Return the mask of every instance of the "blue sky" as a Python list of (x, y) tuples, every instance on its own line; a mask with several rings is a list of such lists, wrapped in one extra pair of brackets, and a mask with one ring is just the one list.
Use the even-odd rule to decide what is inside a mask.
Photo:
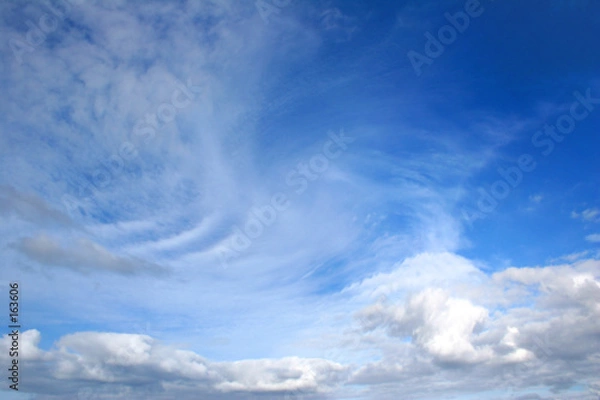
[[(4, 384), (2, 396), (38, 399), (192, 399), (348, 399), (443, 398), (596, 399), (600, 393), (598, 377), (600, 320), (600, 214), (597, 152), (600, 121), (600, 56), (593, 40), (600, 35), (600, 6), (588, 0), (511, 2), (498, 0), (428, 1), (176, 1), (166, 2), (51, 0), (1, 3), (0, 122), (2, 291), (8, 299), (8, 283), (18, 281), (21, 288), (23, 366), (19, 394)], [(12, 361), (3, 350), (0, 361), (7, 365)]]

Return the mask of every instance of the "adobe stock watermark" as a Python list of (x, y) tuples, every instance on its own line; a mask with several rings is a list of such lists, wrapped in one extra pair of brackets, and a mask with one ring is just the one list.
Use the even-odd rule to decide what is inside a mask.
[[(133, 143), (126, 140), (119, 147), (118, 151), (113, 154), (91, 173), (91, 179), (84, 182), (77, 187), (77, 198), (68, 194), (64, 194), (61, 199), (64, 205), (71, 216), (85, 215), (86, 204), (94, 198), (100, 190), (104, 189), (125, 172), (126, 163), (131, 162), (138, 156), (138, 147)], [(155, 137), (159, 130), (174, 120), (178, 112), (186, 108), (196, 99), (196, 95), (202, 92), (202, 88), (193, 84), (189, 78), (186, 85), (176, 80), (176, 89), (171, 93), (170, 101), (161, 103), (154, 112), (148, 113), (134, 124), (131, 132), (131, 136), (140, 140), (145, 144)]]
[[(477, 188), (480, 196), (476, 204), (477, 210), (462, 208), (463, 218), (471, 225), (474, 220), (484, 218), (495, 210), (501, 200), (506, 199), (514, 189), (522, 183), (525, 173), (529, 173), (535, 170), (537, 163), (532, 155), (526, 153), (519, 156), (516, 166), (511, 166), (505, 169), (500, 167), (497, 171), (501, 178), (489, 185), (489, 190), (482, 187)], [(592, 97), (590, 87), (583, 94), (577, 90), (573, 94), (575, 100), (571, 105), (568, 112), (560, 115), (556, 119), (554, 125), (546, 123), (543, 127), (532, 135), (531, 142), (534, 147), (542, 149), (541, 153), (545, 158), (552, 153), (557, 143), (561, 143), (566, 137), (576, 129), (577, 123), (586, 119), (600, 102), (600, 98)]]
[(281, 10), (289, 6), (292, 2), (292, 0), (258, 0), (255, 2), (255, 6), (259, 14), (265, 23), (268, 24), (270, 16), (273, 14), (277, 15), (281, 13)]
[[(251, 246), (252, 242), (262, 236), (266, 229), (275, 223), (279, 214), (290, 208), (292, 195), (280, 191), (271, 196), (270, 202), (262, 206), (250, 208), (247, 220), (242, 228), (236, 225), (233, 228), (233, 235), (229, 241), (229, 246), (220, 249), (218, 257), (221, 267), (227, 268), (229, 261), (239, 256)], [(340, 133), (328, 132), (329, 139), (322, 145), (322, 151), (314, 155), (307, 161), (298, 162), (296, 166), (287, 173), (285, 181), (288, 188), (293, 190), (294, 195), (301, 195), (308, 189), (310, 182), (314, 182), (329, 169), (331, 161), (341, 156), (343, 152), (347, 150), (350, 143), (355, 142), (354, 138), (345, 136), (343, 129)]]
[(29, 18), (25, 23), (28, 29), (26, 33), (19, 37), (14, 36), (8, 39), (8, 44), (16, 61), (20, 66), (23, 62), (23, 57), (25, 53), (33, 53), (37, 47), (43, 44), (46, 40), (48, 35), (57, 30), (61, 22), (65, 19), (67, 14), (72, 8), (71, 4), (66, 0), (49, 0), (39, 4), (45, 7), (49, 11), (44, 13), (37, 19), (37, 23)]
[(424, 33), (426, 40), (422, 54), (412, 49), (407, 52), (407, 56), (417, 76), (421, 76), (423, 72), (422, 69), (424, 65), (431, 65), (433, 61), (443, 54), (446, 46), (453, 44), (457, 39), (459, 35), (464, 33), (469, 27), (472, 19), (480, 17), (485, 10), (479, 0), (466, 0), (463, 7), (464, 11), (458, 11), (452, 14), (447, 11), (444, 15), (445, 19), (450, 23), (444, 25), (437, 30), (437, 36), (428, 31)]

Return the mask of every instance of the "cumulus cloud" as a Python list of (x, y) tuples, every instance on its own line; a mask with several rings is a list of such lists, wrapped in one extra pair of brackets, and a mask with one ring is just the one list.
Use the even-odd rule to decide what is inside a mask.
[[(30, 372), (28, 386), (44, 398), (46, 394), (61, 393), (62, 398), (75, 395), (85, 388), (92, 392), (102, 393), (106, 384), (110, 384), (111, 392), (104, 395), (118, 396), (128, 392), (127, 398), (145, 398), (152, 393), (152, 398), (172, 398), (195, 393), (192, 398), (218, 398), (222, 396), (233, 398), (247, 398), (248, 394), (270, 394), (279, 398), (285, 393), (301, 392), (311, 394), (325, 393), (346, 379), (348, 371), (346, 366), (323, 359), (291, 357), (276, 359), (243, 360), (232, 362), (213, 362), (192, 351), (168, 346), (146, 335), (99, 332), (80, 332), (63, 336), (50, 351), (41, 350), (38, 346), (41, 336), (38, 330), (29, 330), (22, 333), (21, 345), (23, 350), (25, 366)], [(3, 348), (9, 346), (10, 338), (4, 337), (2, 341)], [(3, 352), (0, 359), (5, 362), (8, 356)], [(137, 392), (131, 393), (128, 389), (135, 388)]]
[(414, 343), (438, 360), (444, 362), (468, 363), (489, 360), (493, 354), (489, 348), (482, 347), (476, 349), (473, 345), (473, 333), (476, 326), (484, 323), (488, 317), (488, 313), (485, 308), (473, 305), (469, 300), (452, 298), (442, 289), (428, 289), (411, 297), (405, 305), (383, 308), (379, 305), (369, 308), (359, 313), (359, 319), (367, 321), (365, 325), (367, 329), (372, 328), (376, 325), (385, 325), (391, 335), (399, 337), (411, 337)]
[[(354, 372), (351, 382), (373, 385), (370, 390), (374, 398), (393, 398), (390, 389), (384, 386), (401, 381), (403, 393), (414, 393), (415, 398), (436, 398), (433, 393), (425, 395), (417, 391), (417, 385), (444, 384), (437, 388), (439, 395), (464, 390), (481, 393), (496, 388), (519, 390), (534, 387), (540, 382), (569, 397), (568, 389), (580, 382), (592, 391), (594, 374), (590, 370), (600, 355), (600, 322), (600, 261), (584, 260), (570, 264), (541, 267), (511, 268), (475, 279), (468, 279), (471, 263), (463, 258), (447, 254), (427, 254), (405, 261), (394, 271), (371, 278), (356, 286), (372, 294), (375, 280), (385, 289), (375, 302), (362, 308), (355, 314), (361, 337), (361, 346), (374, 346), (380, 349), (382, 358), (378, 361), (364, 364)], [(424, 288), (412, 283), (409, 278), (419, 264), (425, 260), (439, 264), (454, 262), (457, 279), (436, 281), (423, 263)], [(589, 393), (580, 398), (591, 398)], [(495, 380), (500, 376), (503, 382)]]
[[(427, 253), (405, 260), (391, 272), (378, 274), (347, 288), (343, 304), (332, 305), (338, 313), (343, 310), (353, 316), (348, 325), (338, 327), (338, 343), (330, 342), (329, 357), (289, 357), (213, 361), (193, 351), (145, 335), (105, 332), (79, 332), (61, 337), (50, 350), (39, 349), (40, 333), (32, 329), (23, 334), (23, 347), (32, 376), (52, 377), (53, 381), (31, 378), (38, 393), (79, 393), (84, 389), (108, 398), (142, 398), (153, 392), (153, 398), (221, 398), (245, 398), (252, 394), (267, 399), (277, 399), (294, 394), (307, 399), (326, 397), (336, 399), (357, 397), (359, 392), (363, 398), (394, 399), (400, 393), (407, 398), (430, 399), (456, 394), (510, 391), (515, 397), (526, 395), (541, 384), (563, 398), (592, 399), (597, 386), (594, 368), (600, 357), (600, 261), (591, 259), (542, 267), (509, 268), (492, 274), (474, 274), (472, 262), (465, 258), (447, 253)], [(454, 280), (433, 280), (436, 269), (426, 270), (429, 264), (446, 265), (457, 274)], [(352, 362), (333, 361), (336, 347), (345, 355), (357, 354)], [(409, 279), (421, 267), (423, 283)], [(110, 383), (111, 392), (103, 392), (106, 383)]]

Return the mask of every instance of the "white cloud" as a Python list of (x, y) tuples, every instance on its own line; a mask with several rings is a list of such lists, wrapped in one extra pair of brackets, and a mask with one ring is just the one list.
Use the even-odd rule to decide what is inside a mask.
[(600, 234), (590, 234), (585, 237), (586, 240), (593, 243), (597, 243), (600, 242)]
[[(141, 398), (150, 392), (192, 399), (200, 393), (207, 398), (235, 398), (260, 394), (266, 398), (280, 398), (286, 393), (300, 393), (312, 398), (350, 398), (362, 389), (364, 398), (390, 398), (400, 390), (411, 398), (431, 399), (454, 393), (478, 393), (512, 387), (519, 393), (538, 387), (541, 381), (546, 387), (561, 393), (576, 384), (594, 386), (593, 366), (600, 357), (600, 260), (584, 260), (569, 264), (543, 267), (509, 268), (489, 276), (478, 271), (468, 259), (449, 253), (429, 253), (414, 257), (396, 265), (394, 271), (378, 274), (353, 285), (312, 312), (313, 318), (322, 321), (339, 321), (327, 342), (323, 341), (323, 326), (304, 325), (316, 346), (321, 342), (329, 348), (319, 357), (282, 357), (249, 359), (234, 361), (212, 361), (193, 351), (160, 341), (147, 335), (98, 332), (80, 332), (64, 336), (48, 351), (39, 349), (40, 332), (28, 330), (23, 337), (32, 376), (52, 376), (56, 382), (34, 380), (33, 384), (40, 392), (58, 390), (63, 393), (77, 393), (85, 383), (87, 389), (102, 394), (102, 383), (110, 382), (114, 398)], [(354, 358), (352, 362), (336, 362), (329, 358)], [(338, 315), (354, 315), (353, 319), (338, 319)], [(432, 388), (426, 395), (423, 391), (423, 385)], [(439, 269), (442, 279), (434, 278)]]
[[(457, 269), (458, 279), (439, 287), (425, 271), (423, 279), (425, 288), (421, 289), (409, 280), (408, 267), (416, 258), (399, 265), (396, 271), (383, 275), (379, 281), (386, 296), (357, 313), (358, 322), (363, 332), (362, 346), (375, 346), (380, 348), (383, 360), (362, 367), (356, 371), (353, 378), (357, 382), (381, 383), (402, 382), (402, 388), (410, 391), (409, 383), (418, 376), (419, 382), (444, 382), (444, 386), (439, 388), (439, 393), (446, 395), (457, 387), (481, 393), (494, 387), (493, 376), (502, 376), (504, 381), (498, 388), (513, 385), (518, 388), (536, 387), (540, 379), (556, 390), (563, 390), (577, 382), (590, 382), (593, 374), (580, 372), (593, 365), (592, 357), (600, 356), (595, 346), (600, 345), (599, 339), (587, 340), (600, 332), (597, 318), (600, 312), (600, 262), (596, 260), (585, 260), (569, 265), (529, 268), (510, 268), (494, 274), (491, 278), (466, 279), (465, 270)], [(477, 373), (454, 378), (460, 383), (455, 386), (449, 384), (455, 371), (467, 371), (466, 365), (477, 364)], [(372, 386), (370, 391), (383, 399), (388, 393), (382, 387)], [(364, 289), (372, 294), (372, 280), (366, 279)], [(564, 374), (565, 364), (579, 372)], [(440, 254), (437, 263), (451, 259), (448, 255)], [(424, 258), (435, 264), (436, 255), (428, 255)], [(433, 393), (430, 397), (420, 394), (419, 398), (434, 398)], [(429, 365), (428, 360), (436, 362), (435, 366)]]
[(391, 272), (378, 273), (358, 283), (351, 285), (345, 291), (372, 298), (383, 296), (394, 296), (394, 293), (403, 293), (422, 290), (431, 287), (447, 287), (462, 283), (470, 285), (483, 279), (485, 275), (469, 260), (453, 253), (445, 252), (441, 253), (422, 253), (396, 264)]
[[(101, 391), (103, 384), (110, 383), (114, 388), (112, 395), (118, 395), (121, 387), (141, 386), (140, 390), (127, 398), (144, 398), (151, 390), (157, 390), (157, 394), (180, 398), (190, 389), (206, 398), (211, 398), (220, 394), (230, 393), (233, 398), (243, 397), (250, 393), (271, 393), (277, 396), (287, 392), (319, 393), (328, 391), (343, 381), (347, 375), (348, 368), (336, 363), (321, 359), (307, 359), (296, 357), (273, 359), (244, 360), (232, 362), (212, 362), (191, 351), (166, 346), (146, 335), (93, 332), (80, 332), (63, 336), (52, 350), (44, 351), (38, 348), (40, 333), (33, 329), (22, 333), (21, 344), (26, 368), (31, 368), (28, 387), (36, 387), (39, 394), (60, 392), (65, 394), (74, 393), (84, 387)], [(2, 340), (2, 348), (9, 346), (10, 340), (6, 336)], [(4, 351), (0, 359), (6, 362), (7, 356)]]
[(401, 337), (411, 336), (413, 342), (433, 356), (439, 361), (463, 363), (478, 362), (489, 360), (493, 354), (491, 349), (484, 347), (476, 349), (473, 345), (472, 338), (476, 326), (484, 324), (488, 317), (488, 312), (485, 308), (473, 305), (470, 301), (451, 297), (442, 289), (427, 289), (410, 298), (404, 306), (393, 306), (382, 309), (381, 305), (372, 306), (360, 312), (358, 318), (365, 321), (365, 329), (372, 329), (376, 326), (382, 325), (386, 327), (393, 336)]
[(529, 196), (529, 200), (534, 203), (538, 204), (543, 200), (543, 196), (540, 194), (536, 194), (538, 195), (533, 195)]
[(566, 261), (570, 263), (574, 262), (583, 258), (589, 255), (590, 252), (586, 250), (586, 251), (579, 252), (573, 253), (556, 258), (551, 260), (552, 263), (558, 263), (556, 262)]
[(579, 213), (575, 211), (571, 211), (571, 217), (575, 219), (581, 219), (585, 221), (596, 222), (600, 221), (600, 209), (596, 208), (589, 208), (584, 210)]

